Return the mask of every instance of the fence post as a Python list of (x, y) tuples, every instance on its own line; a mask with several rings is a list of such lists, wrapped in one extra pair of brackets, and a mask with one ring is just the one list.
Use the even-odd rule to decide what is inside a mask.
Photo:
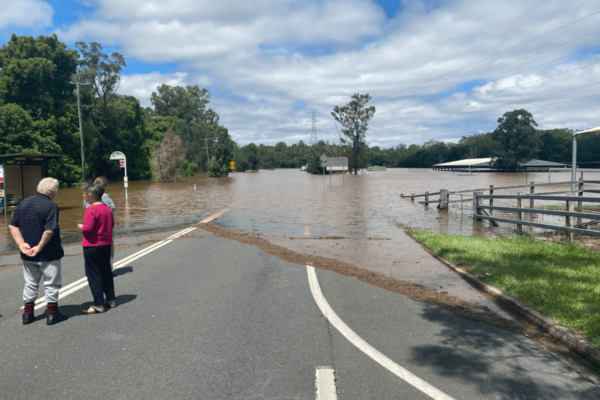
[(411, 194), (411, 201), (414, 202), (414, 194), (415, 193)]
[[(517, 208), (520, 209), (522, 208), (522, 204), (521, 197), (520, 199), (521, 194), (519, 191), (517, 194)], [(517, 224), (517, 234), (521, 235), (522, 233), (522, 226), (521, 224)], [(522, 221), (523, 220), (521, 211), (517, 211), (517, 219), (518, 221)]]
[(448, 208), (449, 194), (447, 189), (440, 189), (440, 201), (438, 205), (438, 209), (447, 210)]
[[(566, 202), (566, 209), (567, 213), (572, 211), (573, 202), (567, 201)], [(571, 229), (571, 217), (567, 215), (565, 218), (566, 227)], [(571, 242), (573, 238), (573, 234), (570, 231), (566, 233), (566, 241)], [(572, 194), (567, 193), (567, 197), (568, 196)]]
[(478, 207), (479, 203), (478, 195), (484, 194), (483, 193), (483, 192), (478, 191), (480, 192), (475, 191), (477, 192), (473, 192), (473, 218), (476, 220), (480, 221), (482, 220), (478, 217), (481, 215), (481, 211)]
[[(494, 194), (494, 189), (493, 191), (494, 185), (490, 185), (490, 189), (489, 194), (492, 195)], [(490, 206), (493, 206), (493, 198), (490, 198), (489, 203)], [(490, 212), (492, 211), (491, 209)]]
[[(530, 193), (531, 194), (533, 195), (535, 192), (535, 183), (533, 182), (531, 182)], [(530, 199), (530, 209), (533, 209), (534, 207), (534, 199)]]
[(428, 206), (428, 203), (427, 203), (429, 200), (429, 193), (427, 190), (425, 193), (425, 202), (426, 202), (425, 206)]
[[(583, 185), (584, 185), (583, 181), (583, 177), (580, 179), (578, 196), (583, 196)], [(580, 211), (581, 212), (583, 208), (583, 203), (584, 202), (580, 201), (578, 203), (578, 211)]]

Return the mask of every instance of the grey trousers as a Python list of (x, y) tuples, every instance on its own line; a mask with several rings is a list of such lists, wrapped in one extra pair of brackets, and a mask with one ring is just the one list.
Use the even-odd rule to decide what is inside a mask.
[(35, 301), (37, 297), (39, 288), (39, 283), (42, 277), (44, 278), (45, 294), (47, 303), (57, 303), (61, 286), (61, 259), (48, 262), (35, 262), (23, 260), (24, 273), (25, 283), (23, 295), (23, 302), (26, 303)]

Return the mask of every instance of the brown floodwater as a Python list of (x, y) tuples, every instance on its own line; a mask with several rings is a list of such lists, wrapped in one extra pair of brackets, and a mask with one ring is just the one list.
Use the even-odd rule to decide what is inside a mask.
[[(330, 176), (313, 175), (297, 170), (282, 169), (249, 173), (236, 173), (224, 178), (209, 178), (202, 174), (174, 183), (157, 183), (149, 181), (130, 181), (127, 201), (122, 183), (113, 183), (106, 189), (115, 203), (115, 234), (175, 227), (198, 222), (223, 208), (231, 208), (214, 222), (224, 227), (287, 235), (363, 237), (390, 237), (399, 224), (433, 231), (466, 235), (498, 236), (512, 230), (515, 226), (503, 225), (499, 228), (491, 227), (488, 222), (473, 222), (471, 202), (451, 204), (449, 211), (438, 211), (434, 205), (427, 207), (398, 196), (402, 194), (436, 192), (443, 188), (451, 191), (525, 184), (525, 173), (483, 173), (479, 175), (457, 175), (443, 171), (412, 172), (407, 169), (389, 169), (384, 172), (369, 172), (362, 175), (336, 175)], [(74, 242), (82, 240), (77, 224), (82, 222), (84, 213), (81, 188), (59, 189), (56, 201), (60, 208), (60, 220), (61, 234), (64, 242)], [(9, 217), (0, 217), (0, 253), (17, 249), (8, 230)], [(549, 216), (533, 216), (533, 220), (564, 225), (562, 219)], [(529, 181), (548, 182), (548, 173), (529, 173)], [(552, 182), (569, 181), (569, 173), (552, 173)], [(568, 190), (569, 185), (538, 188), (538, 192)], [(528, 192), (527, 188), (495, 192), (501, 194)], [(515, 206), (515, 200), (496, 201), (495, 205)], [(600, 179), (600, 173), (585, 173), (585, 179)], [(495, 213), (508, 218), (515, 218), (509, 213)], [(452, 196), (450, 200), (458, 200), (460, 196)]]

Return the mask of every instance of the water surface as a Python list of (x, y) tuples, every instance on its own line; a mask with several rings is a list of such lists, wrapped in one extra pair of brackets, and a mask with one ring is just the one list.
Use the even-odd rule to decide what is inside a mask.
[[(390, 237), (397, 228), (396, 223), (433, 231), (457, 234), (498, 236), (515, 228), (511, 225), (503, 225), (499, 228), (491, 227), (488, 222), (473, 222), (471, 202), (451, 204), (450, 211), (438, 211), (434, 205), (429, 207), (400, 198), (400, 194), (436, 192), (440, 189), (459, 190), (518, 185), (524, 185), (526, 177), (524, 173), (483, 173), (479, 175), (455, 175), (446, 171), (413, 172), (407, 169), (389, 169), (384, 172), (370, 172), (360, 175), (330, 176), (313, 175), (297, 170), (282, 169), (271, 171), (236, 173), (224, 178), (209, 178), (202, 174), (174, 183), (157, 183), (149, 181), (130, 182), (127, 201), (122, 183), (111, 183), (107, 189), (115, 203), (115, 233), (122, 233), (166, 228), (195, 223), (224, 208), (231, 209), (214, 222), (223, 226), (274, 234), (317, 236)], [(56, 201), (61, 210), (60, 217), (61, 234), (65, 242), (80, 241), (82, 236), (76, 226), (83, 221), (83, 200), (81, 188), (60, 189)], [(17, 249), (8, 231), (8, 218), (0, 217), (0, 253)], [(532, 216), (533, 220), (564, 225), (563, 219), (549, 216)], [(548, 182), (548, 173), (529, 173), (529, 180)], [(570, 180), (570, 173), (553, 173), (551, 179), (555, 182)], [(568, 190), (569, 185), (538, 188), (537, 192)], [(528, 188), (496, 191), (496, 194), (529, 193)], [(495, 205), (516, 206), (516, 200), (496, 200)], [(585, 173), (585, 179), (600, 179), (599, 173)], [(514, 213), (495, 213), (499, 216), (514, 218)], [(452, 196), (450, 200), (458, 200), (461, 196)]]

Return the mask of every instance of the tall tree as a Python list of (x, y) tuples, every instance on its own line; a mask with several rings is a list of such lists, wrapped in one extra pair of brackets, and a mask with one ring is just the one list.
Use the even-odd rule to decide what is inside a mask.
[(157, 87), (157, 91), (152, 93), (151, 98), (152, 105), (154, 106), (153, 115), (173, 118), (175, 126), (174, 130), (182, 139), (188, 161), (199, 165), (205, 170), (210, 162), (206, 155), (206, 146), (215, 139), (215, 129), (218, 125), (219, 118), (217, 113), (207, 107), (210, 101), (210, 94), (208, 90), (195, 85), (184, 88), (179, 86), (171, 86), (164, 84)]
[[(76, 70), (78, 55), (76, 50), (68, 49), (65, 43), (60, 42), (56, 35), (34, 37), (30, 36), (17, 36), (13, 34), (7, 44), (0, 47), (0, 106), (12, 104), (16, 105), (30, 117), (32, 130), (26, 129), (22, 133), (29, 132), (35, 136), (28, 137), (38, 143), (35, 147), (26, 146), (23, 141), (12, 144), (42, 151), (50, 151), (50, 147), (41, 144), (51, 141), (59, 147), (52, 146), (52, 152), (66, 154), (64, 158), (46, 163), (47, 172), (51, 174), (64, 184), (76, 183), (81, 179), (79, 140), (77, 112), (70, 104), (74, 103), (74, 87), (70, 82), (71, 76)], [(24, 117), (20, 110), (13, 107), (4, 111), (10, 115)]]
[(498, 157), (496, 165), (509, 171), (515, 171), (518, 167), (519, 163), (524, 163), (535, 157), (538, 153), (542, 144), (535, 127), (538, 125), (533, 118), (532, 114), (524, 109), (520, 109), (505, 113), (498, 121), (499, 125), (492, 134), (493, 140), (499, 143), (500, 147), (496, 150), (494, 156)]
[(337, 122), (342, 126), (341, 133), (346, 137), (340, 136), (340, 140), (343, 145), (347, 144), (351, 145), (350, 163), (353, 167), (355, 175), (364, 162), (361, 156), (363, 151), (367, 148), (366, 137), (369, 122), (373, 117), (376, 110), (374, 106), (366, 107), (366, 104), (371, 100), (371, 96), (368, 94), (361, 95), (357, 93), (351, 96), (351, 101), (346, 105), (342, 107), (335, 106), (332, 115)]
[(87, 81), (91, 84), (101, 107), (105, 112), (110, 102), (114, 100), (121, 81), (122, 68), (126, 65), (124, 57), (120, 54), (114, 51), (110, 56), (102, 51), (102, 45), (94, 41), (88, 45), (84, 42), (76, 42), (75, 45), (79, 50), (80, 56), (79, 65), (80, 79)]
[(184, 159), (185, 153), (182, 143), (181, 138), (170, 129), (169, 129), (166, 136), (162, 139), (161, 144), (154, 152), (154, 160), (152, 166), (153, 174), (159, 182), (173, 182), (179, 180), (181, 172), (180, 167)]

